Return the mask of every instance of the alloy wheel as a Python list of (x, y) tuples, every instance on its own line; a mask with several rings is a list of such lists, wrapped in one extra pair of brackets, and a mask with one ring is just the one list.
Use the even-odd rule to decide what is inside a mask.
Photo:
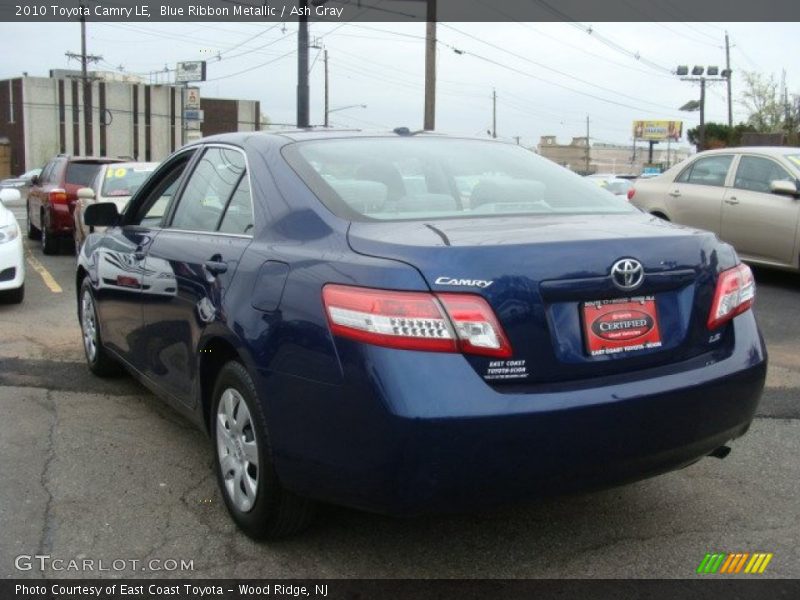
[(94, 302), (91, 293), (87, 290), (85, 290), (82, 297), (81, 304), (81, 322), (85, 352), (87, 357), (90, 362), (94, 362), (97, 357), (98, 344), (97, 333), (97, 326), (95, 318)]
[(223, 391), (218, 406), (216, 418), (217, 455), (219, 460), (226, 493), (233, 504), (240, 511), (246, 513), (253, 509), (258, 491), (259, 465), (259, 451), (252, 417), (245, 401), (240, 393), (235, 388), (228, 388)]

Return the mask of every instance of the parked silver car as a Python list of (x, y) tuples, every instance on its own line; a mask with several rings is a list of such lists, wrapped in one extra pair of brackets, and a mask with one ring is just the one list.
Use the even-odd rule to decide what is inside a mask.
[(17, 189), (20, 193), (20, 198), (18, 202), (20, 206), (25, 205), (29, 191), (30, 191), (32, 179), (40, 174), (42, 170), (41, 168), (35, 168), (24, 173), (17, 177), (4, 179), (5, 180), (0, 181), (0, 189)]
[(800, 147), (743, 147), (713, 150), (699, 153), (656, 177), (637, 181), (631, 201), (635, 206), (667, 220), (715, 232), (723, 240), (732, 244), (742, 259), (752, 263), (800, 271)]

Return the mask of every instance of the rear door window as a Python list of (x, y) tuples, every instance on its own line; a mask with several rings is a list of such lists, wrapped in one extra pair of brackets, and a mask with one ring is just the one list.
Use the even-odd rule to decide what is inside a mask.
[(254, 225), (253, 211), (250, 190), (249, 179), (246, 172), (242, 177), (228, 205), (224, 216), (219, 228), (219, 232), (238, 234), (250, 234)]
[(244, 156), (237, 150), (215, 147), (211, 147), (205, 151), (191, 174), (181, 195), (171, 223), (171, 228), (193, 231), (216, 231), (229, 200), (236, 189), (245, 170)]

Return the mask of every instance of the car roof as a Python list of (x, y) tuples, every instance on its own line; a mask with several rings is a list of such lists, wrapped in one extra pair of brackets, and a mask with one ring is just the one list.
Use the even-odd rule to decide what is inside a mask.
[(381, 130), (312, 128), (224, 133), (205, 138), (192, 143), (199, 145), (206, 143), (221, 142), (243, 145), (254, 140), (267, 140), (289, 142), (325, 139), (342, 139), (383, 137), (387, 138), (416, 137), (462, 139), (472, 139), (507, 144), (512, 144), (508, 141), (474, 136), (450, 135), (428, 131), (413, 131), (403, 127), (404, 132)]
[(728, 154), (732, 152), (741, 153), (749, 153), (764, 154), (772, 156), (783, 156), (787, 154), (800, 153), (800, 147), (784, 146), (744, 146), (742, 147), (731, 147), (714, 149), (695, 154), (694, 156), (718, 154)]

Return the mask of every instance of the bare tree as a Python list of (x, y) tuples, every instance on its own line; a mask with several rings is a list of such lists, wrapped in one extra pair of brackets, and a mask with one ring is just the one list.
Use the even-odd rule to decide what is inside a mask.
[(788, 95), (779, 90), (779, 86), (772, 75), (768, 77), (756, 72), (743, 72), (744, 88), (741, 94), (739, 102), (748, 112), (747, 123), (760, 133), (794, 132), (797, 128), (798, 118), (798, 110), (796, 97), (790, 102)]

